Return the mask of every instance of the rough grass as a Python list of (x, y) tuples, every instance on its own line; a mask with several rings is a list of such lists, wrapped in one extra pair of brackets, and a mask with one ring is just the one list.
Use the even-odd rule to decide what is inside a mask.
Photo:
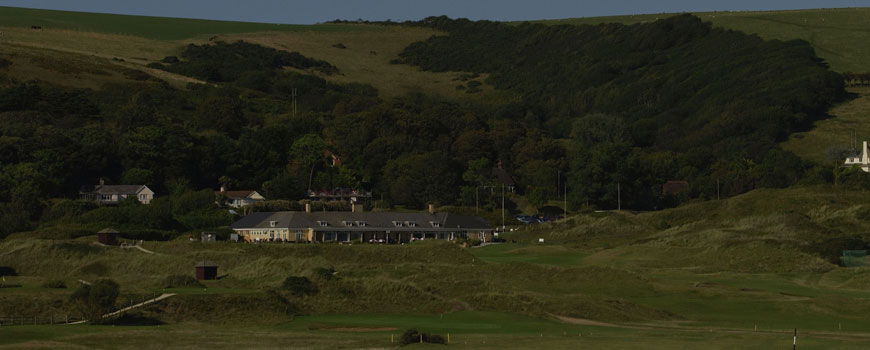
[(0, 7), (0, 21), (4, 26), (28, 28), (32, 26), (40, 26), (44, 29), (56, 29), (127, 35), (162, 40), (176, 40), (199, 36), (227, 33), (237, 33), (267, 31), (344, 31), (377, 30), (376, 28), (345, 24), (295, 25), (207, 20), (161, 17), (122, 15), (34, 9), (7, 7)]
[[(796, 326), (804, 334), (803, 343), (821, 347), (856, 348), (867, 341), (870, 320), (861, 316), (870, 310), (870, 268), (847, 269), (834, 266), (813, 253), (811, 242), (820, 237), (870, 231), (860, 215), (864, 210), (864, 194), (831, 187), (810, 187), (781, 190), (761, 190), (725, 200), (702, 202), (654, 213), (587, 213), (558, 223), (527, 226), (507, 237), (520, 242), (464, 249), (450, 243), (426, 241), (408, 245), (250, 244), (170, 242), (147, 242), (144, 247), (158, 254), (89, 245), (94, 237), (55, 241), (32, 239), (20, 236), (0, 242), (0, 265), (15, 267), (22, 276), (8, 277), (8, 282), (22, 287), (0, 289), (0, 313), (32, 313), (61, 315), (74, 312), (66, 302), (69, 291), (41, 287), (46, 280), (91, 279), (96, 272), (121, 282), (123, 301), (167, 291), (180, 294), (139, 311), (143, 317), (169, 323), (159, 328), (170, 338), (186, 338), (159, 347), (190, 348), (188, 329), (195, 328), (220, 340), (219, 347), (271, 348), (280, 333), (292, 346), (305, 348), (384, 347), (394, 327), (396, 336), (411, 326), (430, 333), (452, 334), (455, 348), (532, 348), (621, 347), (642, 344), (644, 348), (695, 348), (714, 341), (723, 348), (776, 347), (787, 343), (779, 339)], [(37, 340), (55, 342), (45, 347), (101, 346), (110, 340), (115, 348), (132, 348), (137, 337), (153, 336), (158, 328), (83, 328), (83, 332), (52, 335), (55, 329), (47, 326), (38, 338), (24, 329), (3, 341), (11, 347), (39, 347)], [(204, 282), (205, 288), (162, 289), (167, 275), (193, 274), (193, 264), (200, 260), (217, 261), (222, 279)], [(274, 290), (285, 277), (307, 276), (318, 285), (318, 294), (296, 297)], [(577, 318), (581, 324), (552, 321), (555, 315)], [(319, 278), (318, 269), (335, 269), (331, 279)], [(594, 326), (584, 319), (615, 324), (618, 328)], [(229, 335), (223, 331), (227, 325), (245, 325)], [(370, 332), (348, 332), (335, 329), (377, 328)], [(532, 243), (543, 236), (547, 244)]]
[(860, 153), (861, 141), (870, 140), (870, 116), (867, 112), (870, 108), (870, 87), (853, 87), (848, 90), (857, 97), (832, 108), (828, 113), (833, 117), (816, 122), (813, 129), (809, 131), (791, 134), (788, 141), (781, 144), (783, 148), (803, 157), (821, 163), (842, 163), (845, 159), (840, 156), (842, 151), (852, 151), (856, 149), (852, 144), (857, 144), (857, 150)]
[[(758, 35), (767, 40), (791, 40), (798, 39), (808, 41), (815, 49), (817, 55), (825, 60), (833, 70), (840, 72), (870, 72), (870, 47), (864, 44), (870, 39), (870, 29), (866, 25), (866, 20), (870, 15), (870, 8), (817, 9), (781, 11), (702, 12), (692, 14), (717, 26)], [(630, 24), (654, 21), (675, 14), (649, 14), (638, 15), (563, 19), (543, 22), (555, 24), (594, 24), (614, 22)]]

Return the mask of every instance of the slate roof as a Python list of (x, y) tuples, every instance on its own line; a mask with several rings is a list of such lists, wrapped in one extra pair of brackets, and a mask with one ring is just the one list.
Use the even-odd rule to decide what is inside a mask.
[(141, 190), (148, 187), (144, 185), (97, 185), (95, 186), (81, 186), (80, 193), (112, 194), (124, 195), (137, 194)]
[(251, 190), (238, 190), (234, 191), (227, 191), (223, 192), (217, 191), (214, 193), (219, 194), (223, 194), (232, 199), (245, 199), (252, 195), (252, 194), (257, 191)]
[[(491, 230), (492, 228), (484, 219), (474, 216), (457, 215), (446, 213), (407, 213), (385, 212), (317, 212), (313, 213), (299, 212), (259, 212), (250, 214), (230, 225), (230, 229), (260, 229), (269, 228), (312, 229), (316, 231), (432, 231), (455, 231), (456, 229)], [(394, 222), (401, 222), (401, 226), (397, 226)], [(365, 226), (360, 226), (359, 222), (364, 222)], [(326, 222), (326, 226), (321, 226), (322, 222)], [(415, 223), (412, 228), (408, 223)], [(270, 225), (273, 220), (276, 226)]]

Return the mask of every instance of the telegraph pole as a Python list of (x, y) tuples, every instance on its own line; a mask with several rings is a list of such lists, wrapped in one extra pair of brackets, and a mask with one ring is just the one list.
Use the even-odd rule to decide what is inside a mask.
[(292, 99), (293, 111), (293, 115), (294, 119), (296, 117), (297, 107), (297, 90), (298, 89), (294, 88), (292, 90)]
[(503, 182), (502, 187), (502, 230), (504, 230), (505, 226), (505, 200), (504, 193), (505, 189), (505, 185)]
[(621, 193), (620, 184), (619, 181), (617, 185), (618, 195), (618, 210), (621, 211)]

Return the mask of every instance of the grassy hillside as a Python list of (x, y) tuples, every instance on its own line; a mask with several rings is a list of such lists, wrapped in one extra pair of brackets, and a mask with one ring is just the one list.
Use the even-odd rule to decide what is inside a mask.
[[(833, 70), (840, 72), (863, 72), (870, 71), (870, 49), (865, 44), (870, 38), (870, 30), (865, 23), (870, 14), (870, 8), (844, 8), (842, 9), (816, 9), (785, 11), (702, 12), (693, 14), (714, 25), (758, 35), (765, 39), (788, 40), (800, 39), (809, 42), (816, 50), (816, 54), (827, 61)], [(594, 24), (614, 22), (629, 24), (649, 22), (670, 16), (671, 14), (640, 15), (576, 18), (545, 21), (554, 24)]]
[[(285, 25), (101, 14), (14, 8), (5, 7), (0, 13), (1, 42), (5, 48), (0, 54), (14, 55), (14, 51), (26, 49), (35, 54), (55, 59), (70, 54), (107, 59), (123, 59), (108, 62), (113, 64), (136, 68), (181, 86), (191, 81), (187, 78), (148, 69), (143, 66), (169, 55), (178, 55), (182, 47), (188, 43), (201, 44), (219, 40), (230, 42), (242, 40), (289, 51), (298, 51), (306, 56), (327, 61), (337, 66), (342, 74), (324, 78), (339, 83), (360, 82), (373, 84), (383, 96), (392, 97), (415, 91), (463, 99), (470, 98), (484, 100), (493, 93), (469, 94), (455, 90), (460, 73), (438, 73), (422, 72), (412, 67), (389, 64), (389, 60), (410, 43), (424, 39), (437, 33), (429, 29), (347, 24), (300, 25)], [(53, 72), (28, 72), (12, 75), (17, 78), (38, 77), (52, 82)], [(106, 79), (95, 79), (86, 76), (75, 78), (86, 86), (96, 86), (105, 83)], [(31, 29), (31, 25), (40, 25), (42, 29)]]
[[(0, 243), (0, 266), (14, 266), (21, 276), (7, 277), (7, 283), (22, 287), (0, 289), (0, 315), (63, 315), (77, 312), (66, 301), (70, 290), (43, 288), (44, 281), (61, 280), (73, 288), (79, 279), (113, 278), (123, 286), (120, 304), (148, 295), (170, 292), (179, 294), (133, 314), (166, 322), (162, 327), (94, 327), (10, 326), (0, 346), (33, 347), (37, 338), (65, 347), (87, 344), (98, 346), (113, 338), (116, 348), (135, 347), (136, 340), (159, 332), (174, 341), (164, 344), (167, 348), (183, 348), (196, 337), (184, 330), (194, 326), (205, 335), (222, 338), (222, 344), (242, 344), (253, 349), (273, 347), (280, 333), (286, 343), (313, 348), (388, 346), (390, 337), (411, 326), (430, 332), (450, 333), (455, 346), (463, 348), (569, 348), (583, 346), (621, 348), (642, 342), (648, 348), (692, 347), (714, 340), (717, 348), (780, 346), (791, 329), (799, 328), (803, 342), (821, 347), (856, 348), (866, 340), (870, 321), (860, 315), (870, 311), (870, 272), (865, 268), (842, 268), (828, 262), (818, 250), (821, 240), (856, 235), (866, 240), (868, 211), (862, 194), (838, 188), (822, 187), (756, 191), (726, 200), (705, 202), (654, 213), (609, 212), (578, 215), (560, 223), (523, 227), (506, 237), (512, 243), (465, 249), (449, 243), (423, 242), (402, 246), (193, 243), (184, 241), (144, 243), (144, 247), (157, 253), (93, 246), (94, 236), (64, 241), (35, 240), (19, 234)], [(165, 278), (172, 274), (193, 275), (192, 265), (202, 259), (219, 263), (221, 280), (205, 282), (205, 287), (165, 288)], [(278, 299), (272, 291), (289, 275), (306, 276), (316, 283), (319, 294)], [(236, 325), (236, 335), (223, 335), (226, 325)], [(336, 272), (325, 278), (318, 268), (332, 268)], [(294, 316), (283, 312), (289, 305), (298, 308)], [(256, 332), (258, 340), (243, 340)]]
[(829, 163), (842, 163), (845, 157), (855, 151), (860, 152), (861, 142), (870, 138), (870, 96), (870, 88), (862, 87), (855, 87), (848, 90), (857, 96), (853, 99), (831, 109), (830, 113), (833, 117), (816, 122), (814, 128), (809, 131), (792, 134), (787, 142), (782, 143), (783, 148), (813, 161)]
[(341, 25), (328, 24), (316, 25), (298, 25), (224, 21), (160, 17), (122, 15), (5, 7), (0, 7), (0, 22), (6, 27), (28, 28), (38, 26), (44, 29), (80, 31), (133, 36), (161, 40), (177, 40), (216, 34), (273, 31), (297, 32), (302, 31), (378, 31), (379, 27), (371, 26)]

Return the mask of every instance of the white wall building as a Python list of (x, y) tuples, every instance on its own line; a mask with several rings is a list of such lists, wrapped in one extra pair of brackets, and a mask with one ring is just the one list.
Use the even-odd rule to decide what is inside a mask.
[(870, 172), (870, 151), (868, 151), (868, 142), (864, 140), (861, 153), (854, 156), (846, 158), (845, 163), (843, 163), (847, 166), (858, 165), (865, 172)]

